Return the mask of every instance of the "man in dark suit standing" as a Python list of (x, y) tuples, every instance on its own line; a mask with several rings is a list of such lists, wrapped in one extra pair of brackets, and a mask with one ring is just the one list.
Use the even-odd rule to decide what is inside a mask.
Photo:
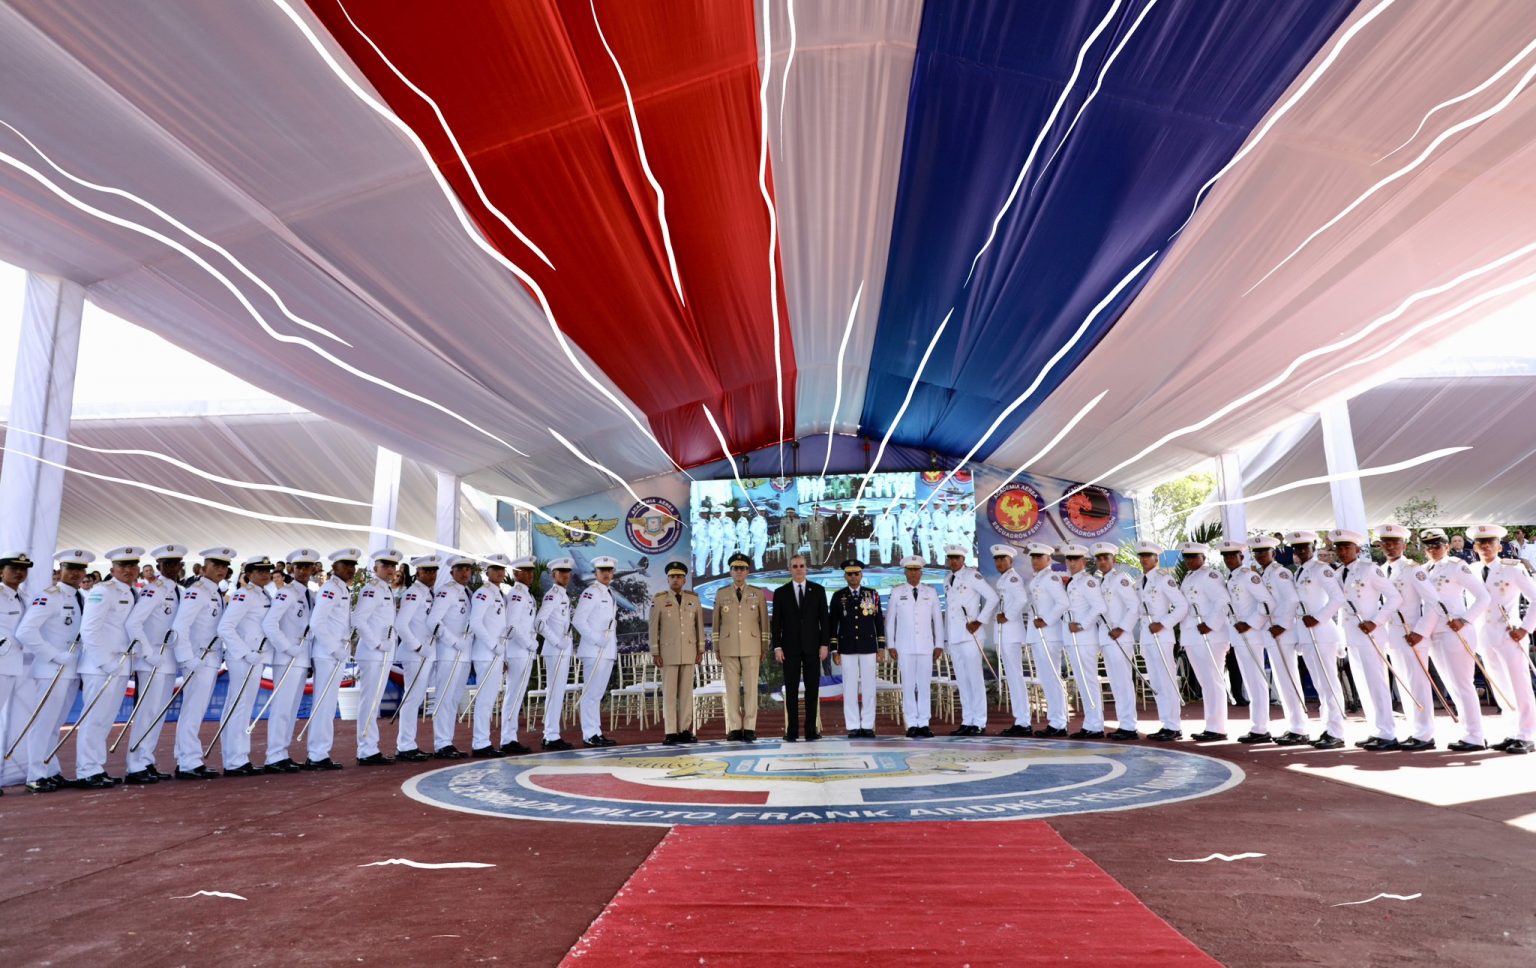
[(818, 696), (821, 663), (827, 658), (830, 642), (828, 603), (825, 587), (807, 579), (807, 559), (802, 555), (794, 555), (789, 562), (791, 580), (774, 591), (771, 621), (771, 639), (775, 658), (784, 666), (785, 740), (793, 742), (799, 739), (799, 694), (802, 678), (804, 682), (806, 728), (805, 737), (807, 741), (819, 739)]

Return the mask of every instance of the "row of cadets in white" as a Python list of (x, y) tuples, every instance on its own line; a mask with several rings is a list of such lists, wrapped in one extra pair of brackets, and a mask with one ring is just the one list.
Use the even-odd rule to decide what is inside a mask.
[(929, 727), (930, 720), (933, 662), (946, 643), (942, 612), (937, 591), (930, 585), (921, 582), (922, 556), (910, 555), (902, 560), (908, 581), (892, 590), (885, 614), (885, 631), (887, 647), (896, 654), (902, 691), (904, 720), (909, 728), (922, 729)]
[[(130, 645), (137, 645), (128, 636), (127, 620), (137, 600), (137, 589), (112, 574), (92, 588), (86, 597), (86, 605), (80, 629), (81, 648), (77, 667), (87, 705), (76, 728), (76, 777), (80, 779), (94, 777), (105, 772), (107, 738), (124, 696), (130, 671)], [(130, 564), (136, 568), (146, 551), (142, 547), (126, 546), (106, 553), (111, 565)], [(57, 745), (57, 733), (52, 738)]]
[[(577, 604), (572, 624), (581, 637), (577, 655), (583, 662), (583, 690), (580, 707), (580, 722), (582, 735), (586, 740), (602, 736), (601, 703), (606, 693), (610, 674), (617, 657), (616, 611), (617, 605), (610, 589), (600, 576), (584, 589)], [(610, 580), (617, 561), (607, 555), (593, 559), (593, 567), (601, 571), (607, 569)]]

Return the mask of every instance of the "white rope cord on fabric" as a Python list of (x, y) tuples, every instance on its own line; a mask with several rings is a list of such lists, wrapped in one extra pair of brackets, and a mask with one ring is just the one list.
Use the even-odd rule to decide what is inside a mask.
[(1108, 393), (1107, 389), (1101, 392), (1075, 414), (1038, 452), (1027, 459), (1005, 478), (995, 489), (979, 502), (978, 506), (991, 500), (1009, 483), (1030, 467), (1048, 455), (1082, 419), (1100, 403)]
[(678, 522), (685, 529), (687, 525), (678, 517), (644, 500), (623, 477), (584, 453), (563, 435), (551, 428), (546, 428), (552, 436), (579, 460), (617, 482), (634, 500), (638, 504), (644, 505), (648, 510)]
[(1489, 88), (1511, 70), (1533, 50), (1536, 50), (1536, 40), (1533, 40), (1498, 71), (1476, 86), (1456, 96), (1438, 103), (1426, 112), (1411, 135), (1399, 145), (1378, 159), (1373, 165), (1379, 164), (1405, 148), (1415, 140), (1435, 114), (1456, 104), (1469, 99)]
[(708, 422), (718, 441), (726, 458), (730, 465), (735, 482), (753, 509), (757, 509), (740, 475), (738, 466), (734, 457), (714, 415), (707, 405), (701, 405)]
[(843, 377), (845, 355), (862, 296), (865, 280), (861, 280), (848, 315), (838, 352), (835, 379), (835, 395), (827, 432), (827, 444), (823, 466), (817, 479), (824, 481), (830, 462), (831, 451), (836, 430), (836, 422), (842, 397), (844, 385)]
[(776, 379), (777, 434), (780, 477), (784, 475), (784, 399), (781, 320), (779, 316), (777, 263), (778, 249), (777, 231), (778, 227), (777, 211), (767, 185), (768, 147), (768, 89), (771, 79), (772, 54), (771, 31), (771, 1), (765, 0), (762, 4), (762, 29), (764, 56), (759, 92), (760, 110), (760, 149), (758, 171), (758, 186), (768, 213), (770, 230), (768, 252), (771, 314), (773, 325), (773, 350)]

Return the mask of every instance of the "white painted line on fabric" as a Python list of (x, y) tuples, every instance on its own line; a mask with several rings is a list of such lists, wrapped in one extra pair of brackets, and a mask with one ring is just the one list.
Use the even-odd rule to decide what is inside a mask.
[(849, 312), (837, 357), (835, 392), (834, 402), (827, 432), (827, 447), (823, 466), (818, 479), (824, 481), (829, 464), (832, 445), (836, 430), (836, 422), (843, 392), (843, 380), (845, 356), (866, 280), (861, 280)]
[(1533, 50), (1536, 50), (1536, 40), (1534, 40), (1517, 55), (1508, 62), (1497, 72), (1473, 88), (1455, 97), (1438, 103), (1425, 114), (1412, 134), (1401, 144), (1372, 164), (1379, 164), (1409, 145), (1418, 137), (1433, 115), (1442, 110), (1475, 96), (1490, 87), (1511, 70)]
[(1409, 901), (1421, 898), (1423, 893), (1415, 893), (1411, 895), (1402, 895), (1386, 893), (1379, 893), (1373, 897), (1358, 901), (1343, 902), (1331, 905), (1333, 907), (1347, 906), (1371, 903), (1383, 899), (1403, 901)]
[(1247, 859), (1264, 858), (1266, 853), (1246, 852), (1231, 855), (1220, 853), (1214, 853), (1203, 858), (1189, 859), (1179, 859), (1169, 858), (1169, 862), (1182, 863), (1205, 863), (1213, 861), (1232, 862)]
[(385, 860), (358, 865), (359, 868), (388, 866), (404, 866), (417, 869), (430, 870), (457, 869), (474, 869), (495, 868), (495, 864), (475, 862), (449, 862), (435, 863), (423, 862), (402, 858), (393, 858)]
[(236, 894), (220, 891), (198, 890), (192, 894), (181, 896), (174, 896), (169, 899), (187, 899), (199, 897), (209, 897), (248, 901), (246, 897)]

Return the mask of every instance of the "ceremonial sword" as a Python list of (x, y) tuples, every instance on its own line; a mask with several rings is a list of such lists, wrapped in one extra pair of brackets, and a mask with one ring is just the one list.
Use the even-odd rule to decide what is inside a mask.
[[(1393, 668), (1386, 654), (1375, 640), (1373, 634), (1361, 629), (1391, 675), (1420, 711), (1424, 710), (1423, 706), (1412, 694), (1409, 685)], [(1346, 594), (1346, 602), (1350, 607), (1356, 618), (1361, 621), (1357, 624), (1364, 624), (1363, 618), (1355, 604)]]
[[(33, 725), (41, 712), (62, 674), (65, 665), (61, 662), (47, 688), (24, 726), (9, 748), (5, 752), (3, 759), (9, 760), (17, 747)], [(78, 634), (65, 654), (65, 659), (74, 654), (81, 642)]]
[[(1075, 623), (1070, 608), (1064, 613), (1068, 624), (1067, 630), (1073, 652), (1074, 662), (1074, 669), (1077, 674), (1076, 678), (1081, 679), (1083, 668), (1080, 647), (1075, 634), (1070, 627)], [(1095, 667), (1089, 671), (1095, 682), (1093, 705), (1096, 710), (1102, 710), (1102, 691), (1097, 682), (1097, 662)], [(1079, 681), (1079, 694), (1087, 703), (1089, 693)]]
[[(158, 662), (152, 669), (148, 680), (141, 689), (136, 687), (136, 700), (117, 738), (112, 742), (108, 748), (109, 753), (115, 752), (117, 747), (128, 733), (139, 710), (146, 699), (158, 672)], [(166, 648), (175, 635), (174, 629), (168, 629), (156, 658), (163, 657)]]
[[(1292, 686), (1298, 700), (1305, 711), (1305, 698), (1296, 675), (1296, 670), (1285, 655), (1283, 649), (1280, 652), (1281, 663), (1287, 674), (1287, 680)], [(1270, 626), (1274, 626), (1273, 615), (1269, 605), (1261, 602)], [(1272, 636), (1276, 641), (1278, 646), (1278, 637)]]
[(193, 669), (183, 679), (182, 685), (174, 689), (170, 698), (160, 712), (150, 723), (141, 737), (130, 748), (129, 752), (135, 752), (161, 719), (166, 716), (170, 708), (184, 691), (186, 686), (202, 667), (201, 663), (212, 650), (219, 640), (219, 636), (215, 635), (210, 641), (203, 651), (193, 663)]
[(1326, 666), (1312, 626), (1306, 625), (1305, 619), (1312, 618), (1307, 611), (1298, 594), (1298, 607), (1303, 617), (1303, 627), (1307, 629), (1308, 636), (1319, 664), (1319, 671), (1327, 682), (1338, 706), (1342, 718), (1344, 714), (1345, 706), (1336, 684), (1337, 674), (1337, 666), (1336, 659), (1334, 667), (1335, 675), (1330, 678), (1326, 673)]
[[(1491, 690), (1495, 692), (1499, 698), (1502, 709), (1511, 710), (1518, 708), (1509, 701), (1478, 657), (1474, 649), (1470, 646), (1462, 635), (1459, 629), (1451, 628), (1451, 630), (1472, 659), (1477, 668), (1482, 672)], [(1447, 626), (1453, 620), (1445, 604), (1441, 601), (1440, 606), (1448, 621)]]
[[(1262, 657), (1262, 650), (1256, 653), (1252, 642), (1248, 640), (1247, 634), (1236, 629), (1236, 624), (1249, 624), (1238, 618), (1233, 607), (1229, 602), (1227, 606), (1229, 615), (1233, 622), (1233, 631), (1241, 640), (1264, 676), (1267, 688), (1272, 689), (1273, 685), (1272, 675), (1268, 672)], [(1265, 698), (1267, 706), (1270, 698), (1266, 694)], [(1250, 696), (1250, 702), (1254, 698)]]
[(125, 660), (134, 654), (133, 648), (139, 641), (134, 638), (125, 651), (113, 665), (113, 671), (107, 675), (106, 679), (89, 702), (85, 705), (80, 714), (44, 758), (45, 762), (52, 759), (68, 740), (75, 733), (97, 703), (108, 690), (117, 670)]
[(268, 639), (263, 638), (255, 652), (256, 662), (252, 662), (242, 683), (232, 702), (226, 701), (225, 712), (214, 735), (203, 753), (205, 759), (209, 756), (218, 739), (233, 717), (233, 711), (238, 704), (250, 682), (251, 678), (264, 663), (260, 660), (261, 652)]
[[(1407, 642), (1409, 649), (1435, 693), (1440, 699), (1442, 705), (1450, 715), (1455, 723), (1460, 723), (1455, 711), (1435, 681), (1423, 659), (1419, 656), (1413, 643)], [(1407, 622), (1400, 609), (1397, 614), (1406, 637), (1409, 631)]]
[[(1133, 658), (1127, 651), (1122, 643), (1111, 635), (1111, 640), (1127, 660), (1130, 670), (1135, 676), (1139, 676), (1144, 684), (1156, 690), (1155, 685), (1137, 668)], [(1097, 617), (1104, 625), (1107, 632), (1113, 632), (1115, 628), (1110, 626), (1106, 617), (1101, 614)]]
[[(1206, 632), (1199, 631), (1198, 626), (1206, 624), (1192, 595), (1189, 600), (1190, 607), (1197, 620), (1197, 631), (1203, 643), (1213, 667), (1213, 673), (1221, 684), (1225, 671), (1224, 663), (1218, 663), (1215, 657)], [(1235, 702), (1234, 698), (1223, 682), (1222, 687), (1229, 703)]]
[[(1536, 661), (1532, 660), (1529, 649), (1525, 644), (1524, 640), (1531, 633), (1525, 633), (1517, 643), (1521, 648), (1531, 672), (1536, 672)], [(1504, 617), (1506, 628), (1510, 630), (1519, 629), (1523, 632), (1523, 627), (1517, 624), (1512, 623), (1506, 606), (1499, 602), (1499, 606)]]
[[(274, 685), (270, 695), (268, 701), (252, 720), (245, 729), (247, 736), (253, 732), (258, 722), (267, 715), (281, 688), (296, 663), (300, 653), (296, 652), (290, 659), (280, 677)], [(307, 626), (299, 638), (299, 649), (303, 650), (304, 640), (310, 633)]]
[[(337, 680), (342, 670), (347, 663), (348, 657), (337, 659), (332, 672), (321, 691), (313, 694), (311, 713), (295, 738), (295, 742), (302, 740), (309, 726), (314, 721), (313, 710), (313, 703), (319, 701), (320, 697), (328, 693)], [(355, 649), (355, 637), (351, 643)], [(355, 659), (355, 650), (351, 657)]]
[(1165, 671), (1178, 694), (1181, 706), (1185, 703), (1186, 699), (1178, 680), (1171, 667), (1168, 656), (1162, 653), (1158, 633), (1151, 631), (1150, 625), (1156, 623), (1146, 603), (1142, 600), (1141, 605), (1148, 622), (1148, 631), (1152, 638), (1155, 650), (1165, 668)]
[(390, 723), (395, 723), (398, 719), (402, 710), (416, 683), (421, 677), (430, 659), (424, 654), (426, 650), (432, 648), (442, 624), (438, 623), (434, 628), (426, 644), (416, 650), (418, 654), (422, 654), (423, 658), (412, 678), (402, 694), (401, 700), (391, 718)]

